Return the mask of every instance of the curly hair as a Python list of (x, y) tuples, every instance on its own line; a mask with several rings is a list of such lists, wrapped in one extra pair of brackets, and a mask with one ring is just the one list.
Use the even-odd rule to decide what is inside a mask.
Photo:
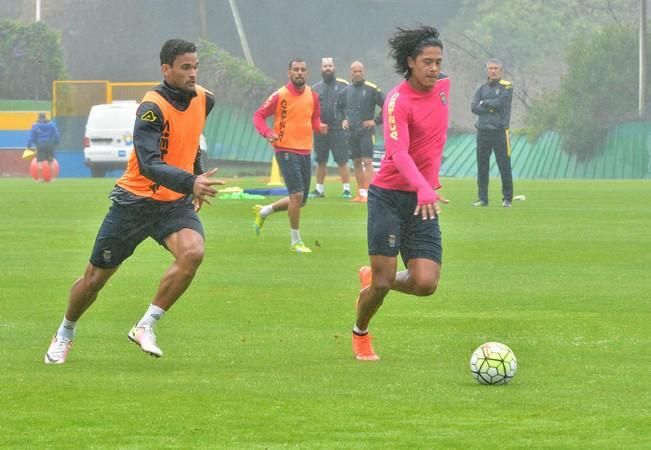
[(408, 79), (411, 71), (408, 65), (408, 57), (415, 58), (426, 48), (431, 46), (443, 49), (443, 45), (439, 38), (439, 33), (437, 29), (430, 26), (421, 26), (413, 29), (398, 27), (397, 30), (388, 41), (389, 49), (389, 54), (394, 60), (394, 67), (397, 73), (401, 74), (404, 78)]

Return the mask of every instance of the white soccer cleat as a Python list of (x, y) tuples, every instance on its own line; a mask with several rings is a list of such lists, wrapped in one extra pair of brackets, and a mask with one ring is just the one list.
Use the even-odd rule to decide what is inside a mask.
[(128, 337), (130, 341), (140, 346), (141, 350), (157, 358), (161, 357), (163, 354), (162, 350), (156, 345), (156, 338), (152, 326), (139, 326), (135, 325), (128, 333)]
[(72, 340), (65, 337), (55, 335), (52, 340), (48, 349), (44, 357), (45, 364), (61, 364), (65, 363), (68, 354), (71, 348), (72, 344)]

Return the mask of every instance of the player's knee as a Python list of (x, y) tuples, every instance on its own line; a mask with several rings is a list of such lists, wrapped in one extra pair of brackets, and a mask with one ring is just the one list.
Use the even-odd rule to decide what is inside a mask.
[(417, 296), (429, 296), (435, 293), (439, 284), (434, 280), (416, 280), (414, 287), (414, 294)]
[(108, 279), (100, 270), (95, 270), (91, 269), (85, 273), (81, 281), (86, 291), (92, 294), (99, 292), (105, 285)]
[(379, 293), (385, 295), (389, 292), (393, 284), (394, 280), (390, 278), (378, 276), (376, 275), (372, 282), (372, 287)]
[(307, 201), (307, 197), (301, 192), (297, 192), (299, 193), (294, 193), (290, 194), (289, 199), (290, 199), (290, 203), (297, 205), (301, 207), (305, 205)]
[(203, 246), (196, 245), (189, 248), (183, 251), (178, 260), (180, 264), (188, 270), (196, 270), (202, 262), (205, 254), (205, 250)]

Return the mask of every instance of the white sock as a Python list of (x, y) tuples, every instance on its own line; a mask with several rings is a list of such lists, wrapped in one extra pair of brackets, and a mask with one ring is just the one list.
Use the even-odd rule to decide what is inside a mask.
[(365, 197), (369, 196), (368, 195), (368, 193), (367, 189), (359, 189), (359, 192), (360, 196)]
[(355, 324), (353, 328), (353, 332), (358, 335), (364, 335), (368, 333), (368, 329), (364, 330), (359, 329), (356, 324)]
[(150, 305), (146, 312), (138, 323), (137, 327), (138, 326), (147, 326), (152, 327), (156, 324), (158, 320), (162, 319), (166, 311), (156, 305), (150, 304)]
[(260, 215), (263, 219), (267, 217), (273, 213), (274, 211), (271, 204), (269, 205), (263, 206), (263, 207), (260, 211)]
[(343, 191), (350, 191), (350, 183), (343, 183)]
[(293, 245), (298, 242), (301, 241), (300, 231), (298, 230), (290, 229), (291, 239), (291, 244)]
[(316, 189), (319, 193), (323, 194), (324, 192), (324, 184), (316, 184)]
[(58, 336), (64, 337), (71, 340), (74, 338), (75, 332), (76, 322), (71, 321), (65, 318), (65, 314), (62, 322), (56, 334)]

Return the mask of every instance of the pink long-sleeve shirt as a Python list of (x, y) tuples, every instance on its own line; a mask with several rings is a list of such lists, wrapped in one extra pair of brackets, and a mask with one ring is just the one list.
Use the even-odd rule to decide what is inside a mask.
[[(393, 88), (386, 97), (383, 112), (383, 123), (385, 147), (385, 154), (379, 170), (371, 183), (384, 189), (418, 192), (426, 185), (431, 189), (440, 189), (439, 174), (445, 143), (447, 138), (448, 118), (448, 103), (450, 83), (448, 78), (438, 79), (434, 87), (428, 92), (417, 91), (405, 81)], [(398, 169), (393, 157), (400, 152), (406, 152), (413, 161), (417, 169), (405, 174)]]

